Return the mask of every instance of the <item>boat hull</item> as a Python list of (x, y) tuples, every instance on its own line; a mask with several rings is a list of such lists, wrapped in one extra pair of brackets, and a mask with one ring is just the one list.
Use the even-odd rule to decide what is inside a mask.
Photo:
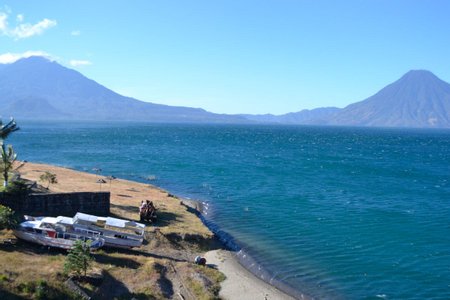
[[(37, 234), (23, 231), (19, 230), (15, 230), (14, 235), (18, 238), (30, 242), (38, 244), (49, 247), (53, 247), (58, 248), (69, 250), (75, 246), (75, 242), (80, 239), (75, 239), (61, 238), (46, 236), (42, 234)], [(102, 247), (105, 243), (104, 239), (97, 238), (92, 240), (91, 241), (91, 247), (90, 245), (91, 250), (96, 250)]]

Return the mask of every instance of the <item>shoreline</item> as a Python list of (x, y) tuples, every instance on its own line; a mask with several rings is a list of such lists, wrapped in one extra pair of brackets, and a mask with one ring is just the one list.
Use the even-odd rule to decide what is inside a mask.
[[(170, 209), (164, 207), (171, 201), (185, 208), (189, 211), (194, 214), (200, 225), (196, 224), (194, 229), (207, 237), (209, 232), (213, 235), (206, 240), (214, 239), (210, 243), (219, 243), (220, 245), (217, 250), (203, 251), (201, 254), (207, 258), (207, 264), (217, 269), (225, 275), (227, 279), (220, 284), (221, 289), (219, 294), (221, 298), (230, 300), (235, 299), (305, 299), (300, 292), (294, 297), (282, 290), (277, 286), (269, 283), (260, 278), (244, 265), (236, 252), (231, 249), (207, 224), (205, 217), (202, 212), (204, 206), (200, 201), (178, 197), (160, 187), (136, 181), (127, 180), (118, 178), (114, 180), (115, 184), (110, 183), (111, 203), (112, 213), (116, 214), (117, 210), (116, 206), (123, 203), (137, 205), (140, 203), (133, 198), (124, 200), (119, 198), (124, 196), (114, 191), (117, 184), (121, 183), (134, 186), (128, 191), (133, 191), (134, 187), (146, 188), (147, 192), (151, 192), (151, 199), (163, 197), (162, 201), (157, 202), (157, 205), (171, 213)], [(38, 175), (45, 171), (50, 171), (56, 173), (63, 174), (68, 173), (74, 181), (78, 180), (82, 181), (80, 177), (89, 178), (89, 183), (83, 182), (85, 188), (91, 191), (97, 191), (96, 184), (92, 184), (93, 179), (106, 178), (106, 176), (98, 175), (65, 167), (39, 163), (27, 162), (25, 170), (19, 170), (23, 178), (38, 181)], [(74, 189), (80, 190), (76, 185), (64, 185), (59, 183), (51, 187), (51, 191), (56, 192), (68, 192)], [(193, 220), (185, 221), (181, 220), (175, 229), (175, 232), (179, 228), (188, 230), (191, 228), (184, 228)], [(168, 228), (161, 228), (157, 222), (157, 226), (150, 229), (154, 231), (157, 228), (164, 232)], [(136, 216), (125, 213), (124, 217), (132, 219)], [(130, 201), (136, 201), (136, 203), (130, 203)], [(185, 252), (184, 256), (189, 256)]]
[[(218, 228), (208, 226), (208, 221), (203, 213), (204, 205), (201, 201), (190, 199), (180, 198), (183, 204), (195, 210), (205, 226), (214, 233), (218, 241), (222, 247), (221, 249), (206, 251), (205, 256), (207, 261), (207, 265), (211, 265), (223, 273), (227, 278), (221, 285), (222, 288), (219, 294), (223, 299), (241, 299), (245, 300), (262, 299), (312, 299), (299, 291), (298, 291), (284, 283), (275, 279), (275, 283), (271, 280), (265, 280), (271, 276), (260, 275), (252, 271), (251, 265), (255, 267), (256, 263), (250, 255), (240, 250), (234, 242), (232, 236), (227, 237), (221, 236), (216, 232)], [(264, 271), (264, 275), (270, 274)]]
[[(277, 288), (277, 287), (264, 281), (242, 265), (235, 252), (227, 250), (220, 249), (209, 251), (205, 254), (207, 264), (218, 268), (227, 278), (221, 284), (221, 289), (219, 293), (220, 297), (226, 300), (238, 299), (243, 300), (263, 299), (267, 300), (271, 299), (290, 300), (295, 298)], [(296, 299), (308, 299), (300, 296)]]

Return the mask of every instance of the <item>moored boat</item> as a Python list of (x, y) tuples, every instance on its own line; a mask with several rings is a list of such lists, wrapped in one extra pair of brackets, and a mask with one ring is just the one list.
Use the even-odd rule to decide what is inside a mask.
[(100, 232), (100, 233), (105, 241), (105, 246), (124, 248), (140, 247), (143, 243), (145, 230), (145, 225), (134, 221), (110, 217), (101, 217), (78, 212), (72, 220), (73, 228), (80, 230), (91, 230)]
[(14, 231), (15, 236), (19, 238), (30, 242), (39, 244), (44, 246), (60, 248), (69, 250), (73, 248), (76, 241), (80, 240), (84, 242), (90, 241), (90, 246), (91, 250), (96, 250), (103, 246), (105, 242), (100, 233), (92, 230), (75, 229), (70, 226), (70, 218), (64, 217), (33, 217), (25, 216), (26, 221), (22, 222)]

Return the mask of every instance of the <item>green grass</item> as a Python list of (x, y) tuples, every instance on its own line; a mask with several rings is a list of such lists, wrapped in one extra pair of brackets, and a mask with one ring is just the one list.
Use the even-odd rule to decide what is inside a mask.
[(8, 282), (9, 280), (9, 276), (5, 274), (0, 274), (0, 283)]

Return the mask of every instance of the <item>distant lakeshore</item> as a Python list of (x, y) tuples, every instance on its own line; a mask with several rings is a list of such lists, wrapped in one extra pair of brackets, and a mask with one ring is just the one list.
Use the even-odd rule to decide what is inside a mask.
[(284, 124), (358, 126), (377, 127), (438, 128), (450, 128), (450, 113), (447, 101), (450, 96), (450, 85), (437, 77), (433, 73), (423, 70), (411, 70), (396, 81), (364, 100), (350, 104), (343, 108), (325, 107), (288, 113), (281, 115), (266, 114), (262, 115), (212, 113), (200, 108), (172, 106), (146, 102), (121, 95), (87, 78), (77, 71), (69, 69), (55, 62), (39, 56), (20, 59), (12, 64), (0, 65), (0, 86), (3, 96), (0, 100), (3, 115), (10, 115), (20, 119), (36, 118), (46, 120), (102, 120), (106, 122), (115, 120), (166, 123), (241, 124), (263, 123)]

